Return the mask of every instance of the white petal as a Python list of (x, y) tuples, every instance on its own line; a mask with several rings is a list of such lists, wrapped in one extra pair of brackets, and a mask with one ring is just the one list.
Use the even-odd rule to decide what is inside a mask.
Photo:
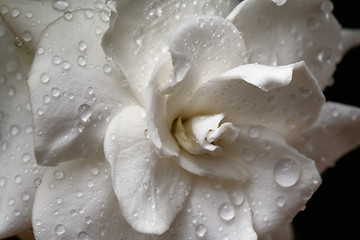
[(102, 13), (91, 10), (78, 10), (56, 20), (43, 31), (36, 56), (30, 72), (29, 82), (31, 102), (33, 109), (33, 114), (35, 133), (35, 152), (39, 165), (55, 165), (59, 162), (92, 155), (98, 151), (102, 151), (103, 138), (109, 121), (124, 105), (128, 104), (130, 97), (123, 77), (111, 61), (107, 60), (100, 45), (102, 35), (108, 27), (108, 23), (102, 19)]
[(304, 205), (318, 187), (321, 181), (321, 179), (314, 162), (298, 152), (286, 143), (283, 137), (277, 133), (269, 129), (258, 126), (251, 126), (241, 125), (239, 133), (239, 141), (232, 145), (228, 145), (229, 149), (224, 148), (224, 151), (232, 151), (234, 156), (240, 156), (239, 160), (249, 172), (249, 178), (247, 183), (245, 193), (248, 198), (253, 215), (254, 228), (259, 236), (263, 236), (268, 233), (273, 231), (293, 218), (296, 213), (303, 209)]
[(168, 230), (169, 226), (182, 208), (183, 203), (188, 195), (191, 188), (192, 179), (192, 175), (186, 172), (174, 163), (171, 158), (160, 158), (156, 152), (149, 138), (146, 137), (146, 121), (143, 117), (144, 111), (141, 107), (135, 106), (126, 108), (117, 115), (111, 122), (107, 131), (104, 144), (106, 157), (111, 166), (113, 183), (114, 189), (119, 201), (121, 209), (125, 218), (133, 228), (140, 232), (155, 234), (161, 234)]
[(286, 65), (294, 62), (305, 61), (323, 89), (328, 85), (331, 84), (330, 80), (335, 70), (336, 63), (340, 60), (340, 50), (338, 49), (341, 39), (341, 29), (339, 24), (331, 13), (333, 6), (330, 1), (317, 0), (309, 1), (296, 0), (288, 1), (280, 7), (268, 0), (245, 0), (238, 5), (228, 17), (237, 27), (240, 32), (242, 32), (246, 46), (249, 50), (249, 63), (259, 63), (267, 65)]
[(197, 178), (195, 184), (188, 201), (170, 229), (166, 234), (164, 239), (239, 239), (254, 240), (258, 238), (252, 226), (252, 213), (245, 195), (240, 186), (224, 183), (206, 178)]
[[(147, 89), (147, 99), (146, 106), (149, 134), (158, 149), (166, 153), (170, 153), (177, 154), (179, 150), (172, 137), (168, 134), (174, 120), (179, 117), (178, 113), (186, 109), (186, 103), (188, 99), (197, 88), (203, 83), (214, 77), (219, 76), (224, 72), (245, 62), (244, 54), (245, 48), (240, 34), (232, 24), (224, 19), (219, 17), (204, 17), (194, 19), (185, 24), (181, 25), (172, 35), (170, 41), (170, 50), (172, 59), (173, 69), (171, 67), (169, 62), (165, 60), (157, 65), (153, 73), (152, 78)], [(166, 100), (168, 93), (171, 93), (170, 97)]]
[(35, 192), (34, 180), (41, 176), (43, 169), (36, 165), (34, 154), (31, 113), (28, 90), (26, 82), (26, 77), (31, 64), (32, 56), (28, 54), (26, 49), (20, 49), (15, 46), (14, 41), (15, 37), (6, 28), (0, 18), (0, 120), (0, 225), (0, 239), (8, 237), (19, 233), (31, 227), (31, 214), (33, 199)]
[(189, 61), (185, 64), (190, 65), (184, 80), (189, 89), (185, 89), (182, 85), (182, 91), (191, 91), (195, 89), (203, 83), (214, 77), (220, 76), (220, 74), (245, 63), (245, 59), (244, 55), (246, 50), (244, 42), (240, 33), (232, 23), (225, 19), (220, 17), (208, 17), (204, 16), (192, 20), (178, 27), (171, 36), (170, 41), (170, 51), (174, 68), (174, 73), (176, 77), (182, 70), (182, 64), (177, 64), (180, 55)]
[(356, 29), (343, 29), (341, 33), (341, 55), (344, 56), (350, 49), (360, 45), (360, 30)]
[(294, 238), (293, 230), (291, 222), (287, 224), (283, 225), (270, 234), (267, 235), (262, 238), (259, 239), (261, 240), (293, 240)]
[(136, 232), (128, 225), (122, 216), (116, 197), (113, 191), (110, 178), (110, 168), (103, 155), (99, 155), (88, 159), (78, 160), (62, 163), (57, 167), (47, 169), (42, 179), (42, 183), (37, 190), (34, 205), (32, 222), (36, 239), (42, 240), (55, 239), (117, 239), (121, 238), (128, 239), (149, 239), (149, 237)]
[(104, 37), (103, 45), (105, 52), (114, 59), (117, 64), (124, 72), (130, 81), (131, 87), (140, 102), (145, 106), (145, 96), (146, 88), (151, 77), (154, 68), (158, 62), (169, 54), (168, 42), (170, 34), (177, 26), (194, 17), (202, 15), (216, 15), (225, 16), (229, 13), (231, 5), (231, 1), (218, 1), (212, 0), (208, 1), (196, 2), (185, 1), (181, 3), (175, 0), (167, 1), (162, 0), (155, 2), (144, 0), (139, 0), (135, 1), (122, 1), (118, 3), (117, 10), (118, 16), (112, 15), (112, 26)]
[(283, 135), (287, 139), (292, 139), (296, 137), (309, 127), (315, 121), (324, 101), (324, 97), (314, 78), (312, 76), (303, 62), (286, 66), (276, 67), (272, 67), (260, 65), (243, 65), (226, 73), (227, 77), (214, 78), (198, 88), (196, 92), (187, 103), (181, 103), (185, 106), (183, 111), (176, 114), (186, 119), (199, 113), (214, 114), (225, 113), (225, 120), (234, 123), (245, 123), (257, 124), (268, 127), (277, 131)]
[[(64, 14), (66, 12), (75, 10), (79, 8), (91, 8), (99, 10), (105, 9), (108, 10), (103, 0), (72, 0), (62, 1), (58, 0), (52, 1), (40, 1), (18, 0), (15, 1), (11, 0), (2, 0), (0, 4), (0, 13), (4, 20), (7, 24), (21, 41), (27, 47), (33, 52), (35, 52), (40, 39), (41, 32), (53, 21)], [(104, 11), (103, 14), (107, 14)]]
[(327, 102), (322, 109), (319, 117), (313, 126), (291, 144), (299, 151), (315, 161), (319, 172), (323, 172), (328, 167), (334, 165), (336, 161), (348, 152), (354, 149), (360, 145), (360, 108), (349, 106), (338, 103)]

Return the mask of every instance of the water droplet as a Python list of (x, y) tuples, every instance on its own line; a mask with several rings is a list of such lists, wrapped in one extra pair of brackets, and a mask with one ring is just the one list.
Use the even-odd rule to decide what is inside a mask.
[(108, 11), (103, 10), (99, 12), (99, 17), (102, 21), (107, 22), (111, 19), (110, 18)]
[(52, 5), (55, 10), (60, 11), (65, 11), (69, 6), (69, 2), (68, 4), (67, 0), (53, 0), (53, 1)]
[(224, 203), (222, 204), (221, 204), (218, 210), (218, 215), (219, 213), (220, 218), (226, 221), (229, 221), (233, 219), (235, 215), (235, 211), (234, 206), (230, 203)]
[(43, 83), (48, 83), (50, 79), (50, 76), (46, 73), (42, 73), (40, 77), (40, 81)]
[(27, 42), (31, 41), (33, 37), (31, 33), (32, 32), (26, 31), (25, 31), (22, 36), (22, 39), (26, 42)]
[(52, 60), (53, 64), (58, 65), (61, 63), (61, 57), (57, 55), (55, 55)]
[(11, 13), (11, 16), (14, 17), (18, 17), (19, 16), (21, 12), (18, 8), (14, 8)]
[(289, 187), (294, 185), (299, 180), (300, 176), (300, 170), (298, 165), (296, 161), (292, 159), (285, 157), (280, 159), (279, 159), (274, 168), (274, 178), (277, 184), (278, 183), (280, 186), (285, 187)]
[(31, 18), (33, 17), (33, 13), (29, 11), (29, 12), (26, 13), (26, 17)]
[(57, 226), (56, 224), (55, 231), (55, 232), (57, 235), (61, 235), (65, 233), (65, 228), (62, 224), (58, 224)]
[(254, 139), (259, 137), (260, 133), (259, 129), (256, 127), (255, 126), (251, 126), (248, 130), (248, 135), (249, 137)]
[(57, 171), (54, 171), (53, 176), (54, 174), (55, 179), (60, 180), (64, 178), (64, 174), (63, 171), (59, 170), (55, 170)]
[(10, 132), (12, 136), (17, 136), (20, 132), (20, 127), (16, 125), (12, 125), (10, 129)]
[(67, 70), (70, 69), (70, 63), (68, 61), (64, 61), (62, 65), (63, 69)]
[(16, 175), (14, 179), (15, 183), (20, 184), (22, 181), (22, 176), (18, 175), (17, 176)]
[(109, 74), (111, 71), (111, 66), (107, 64), (106, 63), (103, 67), (103, 71), (107, 74)]
[(243, 193), (239, 191), (235, 191), (231, 193), (230, 196), (231, 203), (235, 205), (235, 206), (239, 206), (243, 203), (245, 198), (244, 197)]
[(333, 51), (329, 48), (324, 48), (318, 55), (318, 60), (322, 63), (326, 65), (329, 65), (333, 63)]
[(276, 205), (281, 208), (286, 204), (286, 201), (284, 197), (278, 197), (276, 201)]
[(88, 240), (89, 238), (88, 233), (83, 231), (78, 234), (78, 239), (81, 240)]
[(99, 170), (98, 168), (97, 168), (92, 168), (91, 171), (92, 174), (96, 176), (97, 174), (98, 176)]
[(85, 218), (86, 225), (87, 224), (91, 224), (93, 222), (92, 218), (88, 216), (88, 217)]
[(30, 194), (26, 192), (22, 193), (22, 200), (24, 201), (28, 201), (30, 198)]
[(331, 1), (327, 0), (326, 0), (322, 2), (321, 5), (321, 11), (326, 14), (330, 14), (333, 11), (334, 7), (333, 3)]
[(91, 116), (92, 115), (91, 108), (88, 104), (81, 104), (78, 109), (78, 113), (80, 114), (80, 117), (83, 122), (87, 122)]
[(40, 179), (42, 178), (36, 178), (34, 181), (35, 188), (36, 188), (40, 185), (42, 180)]
[(50, 96), (46, 95), (44, 95), (43, 100), (44, 103), (49, 103), (51, 99)]
[(197, 236), (200, 237), (204, 237), (207, 231), (207, 227), (205, 225), (201, 224), (197, 226), (195, 230)]
[(84, 67), (87, 63), (86, 57), (84, 56), (79, 56), (77, 60), (78, 60), (78, 62), (79, 66)]
[(58, 197), (56, 198), (56, 202), (58, 205), (62, 204), (63, 201), (62, 198)]
[(7, 181), (5, 177), (0, 177), (0, 187), (4, 187), (5, 186)]
[(28, 153), (24, 153), (22, 156), (22, 162), (25, 163), (29, 162), (31, 158), (31, 155)]
[(84, 41), (80, 41), (78, 44), (78, 48), (80, 51), (84, 51), (87, 47), (86, 43)]
[(51, 90), (51, 95), (56, 98), (60, 96), (60, 92), (59, 88), (56, 87)]

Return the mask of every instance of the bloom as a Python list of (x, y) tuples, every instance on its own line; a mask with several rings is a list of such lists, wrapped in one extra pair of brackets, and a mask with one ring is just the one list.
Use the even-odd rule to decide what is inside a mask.
[[(334, 159), (359, 143), (354, 130), (358, 131), (359, 109), (333, 104), (325, 104), (321, 90), (326, 86), (341, 52), (337, 47), (341, 40), (339, 27), (329, 11), (319, 11), (321, 1), (294, 1), (287, 3), (276, 1), (279, 7), (270, 1), (242, 1), (225, 20), (230, 4), (225, 1), (217, 5), (210, 2), (168, 2), (129, 1), (119, 2), (111, 17), (102, 10), (81, 9), (69, 11), (46, 27), (35, 27), (40, 35), (35, 57), (29, 76), (29, 84), (34, 123), (35, 156), (40, 165), (55, 165), (63, 161), (74, 160), (46, 170), (36, 194), (33, 212), (33, 227), (38, 238), (72, 237), (113, 238), (120, 235), (135, 238), (165, 238), (202, 237), (217, 238), (238, 236), (253, 239), (269, 235), (300, 210), (321, 182), (314, 162), (309, 158), (323, 158), (322, 146), (312, 148), (323, 141), (313, 140), (314, 132), (321, 132), (320, 138), (345, 133), (323, 129), (323, 123), (340, 125), (350, 129), (344, 137), (354, 137), (350, 145), (345, 143), (333, 153)], [(340, 110), (343, 118), (336, 120), (328, 117), (333, 108)], [(334, 36), (324, 48), (324, 36)], [(271, 41), (263, 42), (263, 32)], [(282, 26), (285, 17), (289, 26)], [(249, 22), (260, 26), (249, 27)], [(292, 12), (301, 12), (293, 17)], [(300, 20), (310, 16), (305, 22)]]

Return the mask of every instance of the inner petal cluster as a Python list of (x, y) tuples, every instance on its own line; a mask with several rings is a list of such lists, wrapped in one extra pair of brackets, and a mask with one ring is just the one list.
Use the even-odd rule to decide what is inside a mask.
[(220, 155), (222, 152), (221, 145), (221, 141), (232, 142), (236, 139), (238, 135), (236, 130), (232, 123), (228, 122), (222, 123), (220, 122), (224, 119), (225, 115), (221, 113), (222, 114), (196, 116), (184, 121), (180, 117), (175, 120), (173, 124), (173, 134), (180, 146), (189, 153), (198, 155), (201, 154), (208, 154), (216, 156)]

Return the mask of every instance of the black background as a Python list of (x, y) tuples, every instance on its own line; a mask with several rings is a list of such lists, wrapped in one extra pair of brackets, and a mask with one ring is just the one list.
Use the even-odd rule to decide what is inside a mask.
[[(328, 240), (337, 239), (360, 239), (360, 147), (343, 157), (334, 167), (327, 170), (323, 175), (323, 182), (319, 189), (309, 201), (305, 210), (297, 215), (294, 220), (294, 228), (296, 240), (315, 240), (324, 239)], [(360, 107), (360, 93), (358, 85), (360, 81), (360, 74), (358, 73), (360, 66), (360, 48), (356, 48), (347, 54), (338, 66), (334, 76), (335, 84), (325, 90), (325, 95), (328, 100), (339, 102)], [(348, 28), (360, 28), (360, 10), (354, 4), (358, 1), (334, 0), (333, 2), (335, 7), (333, 12), (341, 25)], [(7, 240), (14, 240), (18, 238), (10, 238)]]

